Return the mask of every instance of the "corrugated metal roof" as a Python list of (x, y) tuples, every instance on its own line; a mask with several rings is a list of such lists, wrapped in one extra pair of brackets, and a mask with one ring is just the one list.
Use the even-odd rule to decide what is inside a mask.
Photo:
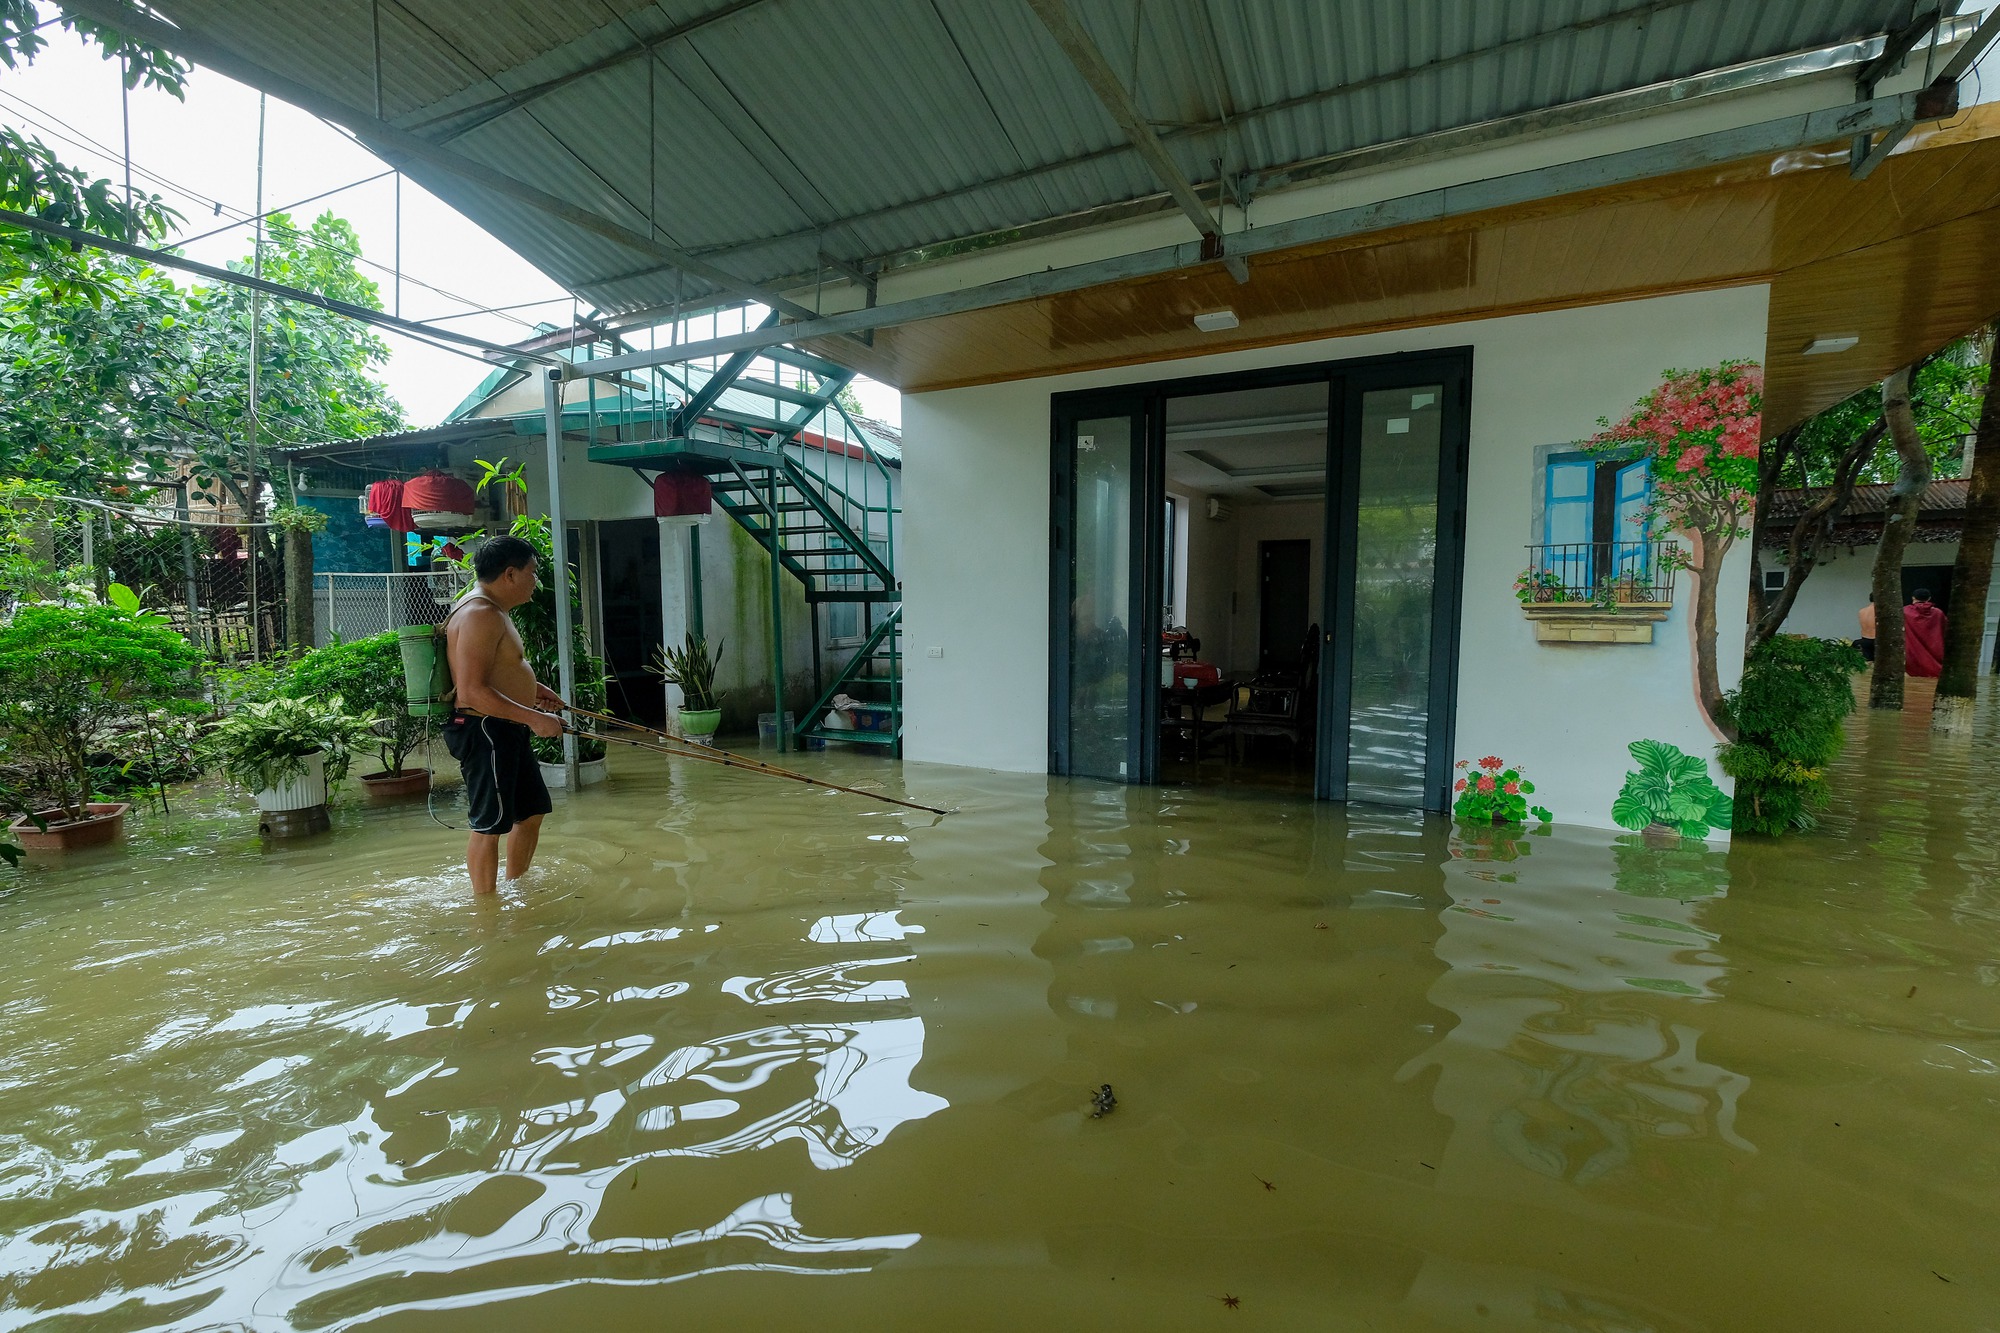
[[(1919, 514), (1959, 516), (1966, 507), (1970, 482), (1963, 478), (1931, 481), (1919, 501)], [(1760, 521), (1765, 524), (1792, 523), (1827, 496), (1830, 488), (1792, 488), (1775, 491), (1769, 513)], [(1889, 483), (1855, 486), (1842, 516), (1846, 519), (1882, 519), (1887, 512), (1893, 486)]]
[[(381, 91), (387, 117), (489, 165), (760, 284), (815, 271), (822, 253), (853, 263), (1155, 196), (1158, 182), (1024, 0), (602, 0), (580, 7), (517, 0), (404, 0), (381, 6)], [(1879, 34), (1908, 23), (1917, 0), (1243, 0), (1070, 0), (1079, 18), (1187, 178), (1203, 182), (1676, 79), (1748, 61)], [(376, 94), (369, 0), (279, 6), (264, 0), (154, 0), (155, 10), (256, 63), (367, 113)], [(432, 165), (411, 165), (411, 174), (559, 281), (611, 312), (699, 299), (711, 289), (664, 268), (658, 258), (496, 195)], [(495, 99), (535, 93), (511, 110)]]

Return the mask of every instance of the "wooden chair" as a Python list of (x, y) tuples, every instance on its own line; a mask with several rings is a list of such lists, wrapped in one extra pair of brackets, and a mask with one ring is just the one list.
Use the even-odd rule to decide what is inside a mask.
[(1236, 738), (1236, 756), (1241, 762), (1244, 737), (1269, 735), (1284, 737), (1295, 747), (1302, 742), (1311, 747), (1316, 736), (1317, 684), (1321, 632), (1317, 623), (1309, 627), (1301, 648), (1299, 668), (1263, 673), (1236, 687), (1236, 701), (1227, 718), (1228, 732)]

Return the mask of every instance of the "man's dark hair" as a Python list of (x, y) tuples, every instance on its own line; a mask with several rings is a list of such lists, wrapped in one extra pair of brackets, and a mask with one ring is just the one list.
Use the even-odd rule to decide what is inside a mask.
[(1929, 590), (1925, 588), (1916, 588), (1913, 593), (1913, 599), (1918, 602), (1927, 602), (1931, 601), (1931, 594)]
[(484, 542), (473, 555), (473, 568), (477, 580), (482, 583), (492, 582), (504, 576), (508, 571), (526, 566), (537, 559), (537, 553), (530, 543), (518, 537), (504, 535), (491, 538)]

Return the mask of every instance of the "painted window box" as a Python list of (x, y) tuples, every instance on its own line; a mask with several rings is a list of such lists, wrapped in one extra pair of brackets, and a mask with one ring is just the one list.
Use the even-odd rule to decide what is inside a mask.
[(1677, 544), (1649, 541), (1549, 543), (1529, 547), (1529, 565), (1514, 585), (1516, 594), (1539, 642), (1642, 644), (1653, 642), (1654, 626), (1666, 620), (1673, 605), (1675, 576), (1683, 562)]

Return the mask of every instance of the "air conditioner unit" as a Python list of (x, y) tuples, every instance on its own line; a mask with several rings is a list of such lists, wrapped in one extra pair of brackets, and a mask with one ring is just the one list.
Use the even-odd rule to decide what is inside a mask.
[(1209, 519), (1217, 521), (1228, 521), (1232, 515), (1232, 507), (1225, 499), (1215, 496), (1209, 496), (1207, 502), (1207, 515)]

